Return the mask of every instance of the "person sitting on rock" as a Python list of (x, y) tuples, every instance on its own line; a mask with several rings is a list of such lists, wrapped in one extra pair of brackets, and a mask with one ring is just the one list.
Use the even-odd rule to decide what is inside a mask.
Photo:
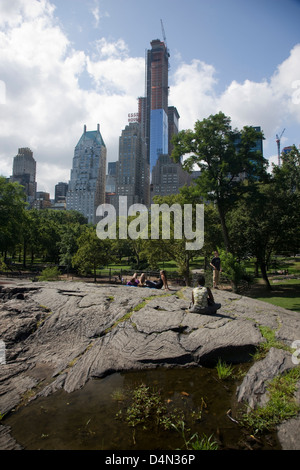
[(205, 280), (204, 276), (200, 275), (197, 280), (198, 284), (196, 288), (193, 289), (192, 294), (192, 303), (187, 311), (194, 313), (211, 314), (216, 312), (221, 307), (221, 303), (215, 303), (213, 295), (209, 287), (205, 287)]
[(168, 283), (166, 273), (164, 270), (161, 270), (160, 273), (160, 277), (158, 281), (153, 281), (147, 280), (146, 283), (147, 287), (159, 289), (161, 289), (163, 286), (165, 290), (170, 290), (168, 286)]

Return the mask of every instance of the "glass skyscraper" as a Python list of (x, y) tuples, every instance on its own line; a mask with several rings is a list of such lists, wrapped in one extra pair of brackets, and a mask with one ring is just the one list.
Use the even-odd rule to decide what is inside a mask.
[(147, 87), (146, 93), (147, 107), (147, 132), (146, 139), (148, 146), (148, 159), (150, 166), (150, 175), (159, 155), (168, 153), (168, 81), (169, 59), (169, 54), (165, 43), (157, 39), (151, 42), (151, 48), (147, 53), (146, 85)]

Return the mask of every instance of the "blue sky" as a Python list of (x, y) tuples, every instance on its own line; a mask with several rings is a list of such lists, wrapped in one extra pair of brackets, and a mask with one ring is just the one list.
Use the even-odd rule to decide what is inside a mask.
[(276, 134), (285, 128), (281, 145), (300, 144), (300, 39), (299, 35), (300, 1), (294, 0), (151, 0), (53, 0), (0, 0), (0, 105), (0, 173), (9, 176), (12, 171), (12, 161), (19, 147), (31, 147), (37, 162), (37, 174), (38, 190), (46, 190), (53, 196), (56, 182), (69, 180), (74, 148), (82, 133), (84, 124), (91, 130), (96, 129), (98, 121), (107, 149), (108, 162), (118, 159), (118, 139), (127, 122), (127, 114), (136, 111), (138, 96), (144, 95), (145, 52), (153, 38), (163, 39), (161, 18), (170, 52), (169, 100), (179, 111), (181, 129), (193, 127), (195, 120), (204, 118), (221, 110), (232, 119), (232, 126), (240, 128), (244, 125), (261, 126), (265, 135), (264, 156), (271, 161), (277, 162)]

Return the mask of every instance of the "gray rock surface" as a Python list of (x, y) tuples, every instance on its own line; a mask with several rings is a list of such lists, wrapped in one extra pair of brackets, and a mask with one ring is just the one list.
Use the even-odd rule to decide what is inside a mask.
[[(32, 283), (23, 281), (8, 281), (0, 290), (0, 338), (6, 344), (6, 364), (0, 366), (0, 413), (5, 414), (20, 404), (25, 397), (46, 396), (61, 388), (69, 392), (82, 388), (90, 378), (104, 376), (115, 371), (161, 367), (180, 367), (213, 365), (219, 358), (234, 363), (246, 361), (264, 339), (259, 329), (260, 324), (276, 330), (277, 339), (289, 346), (300, 337), (299, 324), (299, 313), (290, 311), (222, 290), (214, 290), (215, 300), (223, 305), (216, 315), (202, 315), (186, 312), (191, 298), (191, 288), (167, 291), (144, 288), (65, 281)], [(277, 374), (294, 366), (290, 353), (277, 349), (271, 349), (267, 357), (253, 365), (239, 388), (237, 398), (253, 407), (267, 400), (265, 392), (266, 382)], [(298, 435), (294, 444), (287, 443), (288, 428), (281, 425), (279, 434), (285, 447), (292, 445), (300, 447)], [(8, 437), (7, 429), (2, 425), (2, 432)]]

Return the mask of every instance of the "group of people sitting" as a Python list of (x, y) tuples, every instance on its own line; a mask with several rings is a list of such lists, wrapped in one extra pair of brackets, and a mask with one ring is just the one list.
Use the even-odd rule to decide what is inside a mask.
[(138, 279), (137, 273), (134, 273), (133, 277), (127, 282), (127, 285), (131, 286), (140, 287), (148, 287), (150, 288), (161, 289), (163, 286), (165, 290), (170, 290), (168, 286), (168, 283), (166, 274), (167, 273), (163, 270), (160, 271), (160, 276), (158, 281), (154, 281), (148, 280), (147, 281), (146, 276), (143, 272), (139, 278)]
[[(217, 310), (221, 308), (221, 303), (215, 303), (213, 295), (210, 288), (205, 286), (205, 279), (203, 275), (199, 275), (197, 281), (197, 286), (193, 289), (192, 294), (192, 301), (188, 309), (188, 311), (192, 313), (207, 314), (211, 314), (216, 313)], [(164, 287), (165, 290), (170, 290), (168, 284), (166, 273), (164, 270), (161, 270), (159, 280), (155, 281), (147, 280), (144, 273), (138, 278), (136, 272), (131, 279), (126, 284), (130, 286), (141, 287), (146, 287), (158, 289), (162, 289)]]

